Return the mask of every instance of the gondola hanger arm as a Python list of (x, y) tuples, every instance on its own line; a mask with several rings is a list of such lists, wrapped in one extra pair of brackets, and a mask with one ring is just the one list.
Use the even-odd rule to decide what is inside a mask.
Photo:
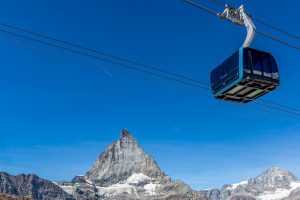
[(223, 19), (226, 19), (238, 25), (243, 26), (247, 29), (247, 35), (243, 44), (243, 47), (249, 47), (254, 39), (255, 33), (256, 28), (252, 21), (250, 16), (245, 10), (244, 5), (242, 5), (237, 9), (227, 4), (225, 6), (225, 10), (221, 13), (220, 13), (217, 15)]

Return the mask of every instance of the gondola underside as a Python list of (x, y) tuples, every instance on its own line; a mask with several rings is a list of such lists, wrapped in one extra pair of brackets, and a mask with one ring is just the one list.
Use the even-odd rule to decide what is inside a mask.
[(265, 80), (259, 80), (251, 78), (249, 78), (243, 80), (232, 87), (228, 89), (222, 93), (216, 96), (217, 99), (220, 99), (228, 101), (243, 103), (247, 103), (254, 100), (259, 97), (274, 90), (280, 84)]

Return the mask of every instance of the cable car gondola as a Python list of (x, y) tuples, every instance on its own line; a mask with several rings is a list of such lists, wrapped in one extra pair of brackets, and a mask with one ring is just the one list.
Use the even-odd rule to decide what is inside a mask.
[(210, 79), (211, 83), (212, 91), (216, 98), (231, 101), (245, 103), (249, 102), (275, 89), (279, 84), (279, 79), (278, 68), (275, 60), (273, 56), (269, 53), (250, 48), (245, 48), (241, 47), (241, 48), (229, 57), (225, 61), (212, 71)]
[(212, 92), (217, 99), (225, 100), (234, 102), (247, 103), (256, 99), (261, 96), (270, 92), (279, 86), (279, 76), (277, 64), (273, 56), (269, 53), (254, 49), (249, 47), (254, 37), (256, 29), (247, 13), (246, 13), (242, 4), (236, 11), (233, 7), (226, 5), (226, 8), (223, 13), (217, 15), (223, 18), (227, 19), (239, 25), (245, 26), (247, 29), (247, 36), (243, 45), (239, 50), (234, 53), (222, 63), (213, 70), (212, 70), (210, 78)]

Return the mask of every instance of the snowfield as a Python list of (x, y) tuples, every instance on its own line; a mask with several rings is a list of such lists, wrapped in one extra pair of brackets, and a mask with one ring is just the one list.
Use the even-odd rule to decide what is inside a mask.
[(300, 182), (291, 182), (290, 187), (292, 188), (290, 189), (278, 189), (274, 192), (265, 192), (257, 197), (259, 198), (257, 199), (264, 200), (279, 200), (288, 197), (292, 191), (300, 187)]
[[(123, 193), (134, 194), (137, 198), (138, 196), (138, 190), (144, 190), (146, 195), (153, 195), (157, 194), (155, 192), (156, 188), (161, 186), (161, 185), (157, 183), (149, 177), (141, 173), (134, 173), (125, 181), (121, 183), (114, 184), (110, 186), (106, 187), (94, 186), (98, 189), (98, 193), (99, 195), (103, 195), (109, 197), (117, 196)], [(75, 189), (78, 184), (73, 185), (75, 186), (66, 186), (60, 185), (61, 188), (66, 192), (71, 195), (72, 195)], [(86, 181), (89, 185), (93, 185), (93, 182), (86, 180)]]
[[(151, 178), (141, 173), (134, 173), (123, 183), (119, 183), (106, 187), (101, 187), (97, 186), (97, 189), (99, 189), (100, 194), (106, 196), (116, 196), (123, 193), (134, 194), (137, 196), (137, 190), (145, 190), (145, 193), (149, 195), (155, 195), (155, 191), (157, 187), (161, 187), (159, 186), (161, 185), (154, 182), (155, 181), (151, 182), (152, 180)], [(146, 184), (142, 184), (146, 182), (150, 182)], [(138, 185), (141, 184), (141, 186)]]

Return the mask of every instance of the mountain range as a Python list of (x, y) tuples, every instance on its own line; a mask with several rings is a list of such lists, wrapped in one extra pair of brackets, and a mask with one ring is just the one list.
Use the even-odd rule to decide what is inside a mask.
[(222, 188), (199, 191), (194, 190), (180, 180), (173, 180), (160, 169), (153, 157), (147, 154), (138, 144), (135, 138), (125, 129), (123, 129), (119, 138), (116, 142), (111, 143), (99, 156), (95, 161), (90, 169), (83, 175), (77, 175), (70, 181), (52, 182), (41, 178), (33, 174), (22, 174), (14, 176), (3, 172), (0, 175), (0, 200), (2, 195), (10, 195), (6, 199), (20, 199), (15, 196), (24, 197), (24, 199), (45, 200), (119, 200), (206, 200), (300, 200), (300, 182), (296, 176), (289, 171), (276, 167), (271, 167), (260, 175), (235, 184), (225, 184)]

